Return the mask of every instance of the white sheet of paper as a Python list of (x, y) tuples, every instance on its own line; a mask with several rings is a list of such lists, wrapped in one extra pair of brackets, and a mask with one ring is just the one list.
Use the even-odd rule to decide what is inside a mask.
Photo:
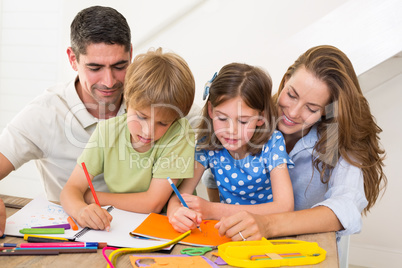
[[(114, 208), (111, 212), (113, 218), (110, 231), (90, 230), (80, 237), (75, 241), (92, 242), (107, 242), (108, 246), (140, 248), (155, 246), (165, 243), (164, 241), (140, 239), (132, 237), (129, 233), (137, 227), (144, 221), (148, 214), (143, 214), (125, 211)], [(67, 223), (68, 214), (66, 214), (62, 207), (49, 201), (42, 195), (35, 198), (25, 206), (7, 219), (6, 224), (5, 234), (12, 236), (23, 237), (19, 230), (26, 228)], [(79, 227), (79, 231), (65, 230), (65, 234), (53, 234), (49, 236), (62, 237), (71, 239), (84, 228)]]

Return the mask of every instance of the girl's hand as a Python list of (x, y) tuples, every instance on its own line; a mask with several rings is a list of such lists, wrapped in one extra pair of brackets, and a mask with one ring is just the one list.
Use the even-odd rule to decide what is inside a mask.
[(189, 208), (199, 213), (203, 219), (213, 219), (215, 218), (213, 214), (214, 210), (214, 204), (200, 197), (184, 193), (182, 196)]
[(78, 215), (74, 218), (80, 226), (84, 227), (88, 227), (92, 229), (101, 230), (105, 230), (109, 231), (110, 227), (110, 221), (111, 223), (113, 217), (104, 209), (100, 207), (96, 204), (91, 204), (86, 206), (85, 206), (78, 211)]
[(259, 240), (263, 237), (266, 237), (265, 222), (267, 220), (265, 216), (261, 215), (254, 214), (244, 211), (242, 211), (228, 217), (223, 217), (215, 226), (216, 229), (218, 229), (221, 236), (225, 236), (232, 239), (234, 241), (242, 241), (243, 239), (239, 232), (241, 232), (242, 236), (247, 240)]
[(183, 233), (189, 230), (191, 230), (198, 227), (202, 221), (201, 214), (185, 207), (180, 207), (169, 217), (169, 221), (175, 230), (179, 232)]

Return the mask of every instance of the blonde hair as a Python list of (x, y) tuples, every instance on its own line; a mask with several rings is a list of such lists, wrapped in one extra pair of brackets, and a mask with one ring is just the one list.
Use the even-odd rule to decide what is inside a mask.
[(166, 110), (167, 115), (171, 115), (176, 119), (186, 116), (189, 112), (194, 101), (195, 89), (195, 83), (193, 75), (189, 67), (183, 58), (173, 52), (163, 53), (161, 47), (156, 50), (150, 50), (143, 54), (137, 55), (127, 70), (125, 79), (124, 92), (124, 98), (128, 108), (132, 108), (139, 109), (153, 105), (157, 105)]
[(198, 127), (197, 139), (199, 139), (198, 146), (200, 149), (215, 150), (219, 150), (223, 148), (221, 143), (213, 132), (212, 124), (212, 120), (209, 116), (208, 111), (208, 102), (215, 107), (228, 100), (240, 96), (247, 106), (262, 113), (264, 124), (256, 127), (254, 134), (247, 145), (247, 151), (254, 155), (261, 152), (262, 147), (269, 139), (275, 129), (275, 108), (271, 97), (272, 83), (271, 79), (268, 73), (257, 67), (239, 63), (231, 63), (222, 67), (217, 76), (210, 86), (208, 99), (203, 109), (203, 118)]
[(279, 89), (274, 98), (277, 99), (284, 87), (285, 82), (302, 66), (317, 78), (326, 83), (330, 91), (330, 104), (326, 108), (326, 114), (316, 123), (319, 139), (314, 148), (319, 157), (313, 159), (313, 164), (320, 173), (322, 183), (328, 183), (324, 176), (329, 178), (340, 157), (344, 159), (349, 163), (361, 169), (363, 173), (365, 194), (368, 202), (363, 214), (369, 211), (375, 203), (381, 190), (386, 187), (387, 179), (383, 171), (385, 152), (380, 146), (379, 134), (383, 131), (376, 123), (374, 118), (370, 111), (369, 105), (361, 90), (358, 80), (351, 62), (343, 52), (332, 46), (324, 45), (311, 48), (299, 57), (293, 65), (289, 67), (280, 84)]

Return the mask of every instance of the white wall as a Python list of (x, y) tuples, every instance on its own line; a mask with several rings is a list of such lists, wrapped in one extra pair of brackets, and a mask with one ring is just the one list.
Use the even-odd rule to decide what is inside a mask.
[[(235, 61), (262, 66), (271, 74), (276, 89), (285, 70), (304, 50), (313, 45), (326, 43), (336, 45), (347, 53), (355, 65), (358, 75), (363, 73), (401, 50), (402, 33), (400, 28), (402, 8), (397, 0), (299, 0), (241, 0), (169, 0), (133, 1), (113, 0), (71, 0), (0, 0), (0, 132), (11, 118), (31, 99), (52, 84), (72, 79), (75, 75), (68, 63), (65, 51), (69, 43), (69, 26), (76, 13), (84, 7), (97, 4), (115, 7), (127, 18), (131, 27), (135, 54), (146, 51), (150, 47), (161, 46), (178, 53), (188, 61), (196, 80), (196, 105), (202, 106), (202, 90), (206, 81), (225, 64)], [(392, 122), (398, 121), (398, 92), (397, 88), (401, 81), (395, 80), (394, 86), (376, 90), (367, 94), (379, 123), (384, 130), (382, 138), (388, 153), (386, 172), (391, 183), (387, 193), (364, 221), (363, 233), (352, 237), (350, 258), (353, 264), (375, 267), (393, 267), (389, 265), (379, 266), (367, 261), (367, 247), (375, 249), (379, 259), (391, 250), (394, 258), (402, 253), (402, 243), (397, 239), (401, 237), (399, 229), (402, 217), (393, 204), (401, 203), (396, 191), (401, 188), (398, 179), (396, 161), (397, 154), (401, 152), (401, 144), (397, 139), (402, 127)], [(31, 163), (0, 182), (0, 193), (13, 194), (33, 197), (42, 191), (37, 172)]]

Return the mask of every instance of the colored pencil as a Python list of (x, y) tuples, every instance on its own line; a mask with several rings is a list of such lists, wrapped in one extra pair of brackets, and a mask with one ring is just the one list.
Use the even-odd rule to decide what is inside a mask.
[(98, 243), (96, 242), (63, 242), (59, 243), (23, 243), (19, 244), (19, 247), (22, 248), (39, 248), (62, 247), (98, 247)]
[(71, 242), (68, 240), (61, 239), (53, 238), (55, 239), (51, 238), (52, 239), (48, 238), (34, 237), (31, 236), (26, 239), (28, 243), (53, 243), (58, 242), (62, 243), (67, 242)]
[(17, 250), (57, 250), (74, 249), (99, 249), (96, 247), (47, 247), (29, 248), (25, 248), (17, 247), (12, 249)]
[(69, 223), (72, 229), (72, 230), (77, 231), (79, 229), (75, 222), (70, 215), (67, 219), (67, 220)]
[(0, 251), (8, 249), (13, 249), (16, 247), (0, 247)]
[(18, 231), (23, 234), (64, 234), (65, 230), (64, 228), (45, 228), (41, 229), (31, 228), (24, 228)]
[[(45, 254), (50, 252), (49, 256), (50, 255), (56, 255), (61, 253), (96, 253), (98, 249), (94, 248), (51, 248), (45, 249), (47, 248), (39, 249), (27, 249), (15, 248), (17, 249), (12, 249), (4, 250), (0, 251), (0, 253), (16, 253), (13, 255), (47, 255), (49, 254)], [(56, 254), (53, 254), (53, 252), (54, 252), (58, 253)], [(39, 253), (44, 253), (42, 254)]]
[(69, 223), (67, 223), (63, 224), (51, 225), (46, 226), (42, 226), (30, 227), (33, 228), (64, 228), (66, 231), (66, 229), (70, 229), (71, 227)]
[(7, 256), (24, 255), (59, 255), (59, 252), (56, 250), (50, 250), (52, 251), (47, 250), (29, 251), (24, 251), (16, 250), (18, 251), (4, 252), (0, 252), (0, 256)]
[(0, 243), (0, 247), (16, 247), (17, 245), (18, 244), (12, 243)]
[(42, 238), (54, 239), (61, 240), (70, 241), (69, 239), (61, 237), (47, 236), (39, 235), (29, 234), (25, 234), (23, 238), (24, 240), (28, 240), (29, 237), (33, 237)]
[(84, 171), (90, 188), (93, 196), (96, 203), (96, 204), (100, 206), (99, 200), (98, 199), (94, 188), (88, 172), (86, 166), (84, 162), (82, 162), (82, 166)]

